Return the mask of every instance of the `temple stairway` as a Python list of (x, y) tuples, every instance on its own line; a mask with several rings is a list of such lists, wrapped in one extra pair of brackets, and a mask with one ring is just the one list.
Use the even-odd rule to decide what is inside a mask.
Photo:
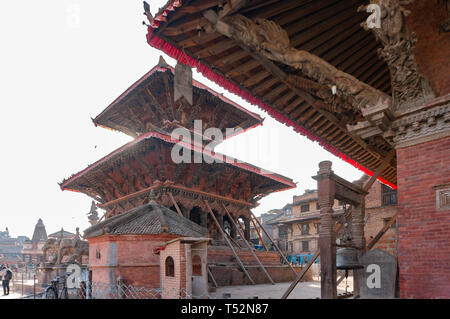
[[(208, 266), (218, 286), (243, 285), (250, 285), (251, 282), (239, 266), (233, 253), (229, 247), (225, 246), (212, 245), (208, 247)], [(255, 251), (256, 254), (268, 273), (272, 278), (274, 282), (288, 282), (293, 281), (296, 277), (289, 266), (281, 263), (279, 253), (272, 251)], [(253, 256), (247, 248), (235, 249), (239, 257), (250, 276), (256, 284), (271, 283)], [(304, 281), (312, 280), (312, 274), (309, 270), (305, 276)], [(294, 269), (298, 273), (302, 270), (302, 266), (295, 266)], [(210, 286), (213, 286), (211, 278), (209, 278)]]

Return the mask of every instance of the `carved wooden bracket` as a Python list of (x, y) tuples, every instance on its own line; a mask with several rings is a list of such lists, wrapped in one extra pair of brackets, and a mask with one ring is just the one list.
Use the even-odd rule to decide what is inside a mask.
[[(414, 1), (386, 0), (371, 0), (369, 5), (377, 5), (380, 9), (380, 27), (369, 28), (367, 21), (360, 24), (366, 30), (372, 30), (377, 40), (381, 42), (383, 48), (378, 51), (379, 56), (387, 63), (391, 74), (391, 82), (393, 94), (393, 105), (396, 110), (410, 106), (423, 103), (433, 98), (434, 94), (427, 79), (418, 72), (417, 66), (414, 55), (414, 48), (417, 41), (415, 33), (409, 31), (405, 19), (409, 12), (402, 7), (402, 5), (411, 3)], [(357, 11), (366, 11), (368, 6), (361, 6)]]

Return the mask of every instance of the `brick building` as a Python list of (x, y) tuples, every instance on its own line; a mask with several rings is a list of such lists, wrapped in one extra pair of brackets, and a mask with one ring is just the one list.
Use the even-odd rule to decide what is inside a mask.
[(144, 205), (117, 216), (110, 218), (88, 228), (84, 233), (84, 237), (89, 241), (89, 268), (93, 285), (99, 284), (113, 285), (120, 276), (125, 284), (132, 285), (137, 287), (160, 288), (160, 258), (157, 254), (159, 248), (169, 241), (181, 237), (204, 237), (207, 233), (206, 229), (168, 209), (152, 201)]
[(25, 236), (19, 236), (16, 238), (11, 237), (7, 226), (5, 231), (0, 231), (0, 264), (7, 264), (16, 266), (24, 263), (24, 257), (22, 253), (22, 248), (25, 242), (29, 240), (29, 238)]
[[(278, 228), (279, 237), (275, 237), (278, 242), (280, 247), (283, 247), (288, 255), (310, 255), (315, 252), (318, 248), (320, 217), (320, 211), (318, 203), (317, 190), (306, 190), (304, 194), (293, 197), (293, 202), (289, 205), (289, 209), (284, 212), (284, 214), (273, 220), (267, 223)], [(335, 212), (334, 216), (336, 219), (343, 215), (343, 210), (336, 199), (334, 207)], [(307, 258), (299, 260), (295, 259), (295, 262), (305, 263)]]
[[(320, 207), (318, 203), (318, 197), (317, 190), (306, 190), (303, 195), (293, 196), (292, 213), (289, 211), (268, 223), (277, 227), (279, 235), (281, 233), (287, 234), (283, 237), (279, 236), (275, 237), (278, 241), (280, 247), (287, 247), (286, 252), (290, 255), (311, 256), (318, 248), (320, 220)], [(364, 229), (366, 243), (369, 243), (392, 218), (397, 212), (397, 191), (377, 181), (370, 189), (369, 193), (365, 198), (365, 225)], [(395, 256), (397, 255), (397, 223), (394, 223), (376, 244), (373, 248), (380, 248)], [(334, 212), (333, 217), (337, 220), (343, 216), (344, 210), (342, 203), (335, 199), (333, 208)], [(307, 258), (299, 257), (295, 262), (307, 262)], [(366, 181), (369, 176), (363, 176), (362, 181)]]

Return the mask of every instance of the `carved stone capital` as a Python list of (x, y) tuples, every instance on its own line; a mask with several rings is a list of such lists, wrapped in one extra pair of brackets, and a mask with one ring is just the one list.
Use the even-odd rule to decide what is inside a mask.
[(402, 148), (444, 137), (450, 136), (450, 100), (445, 103), (433, 107), (426, 110), (409, 115), (407, 115), (393, 122), (392, 127), (392, 140), (396, 148)]

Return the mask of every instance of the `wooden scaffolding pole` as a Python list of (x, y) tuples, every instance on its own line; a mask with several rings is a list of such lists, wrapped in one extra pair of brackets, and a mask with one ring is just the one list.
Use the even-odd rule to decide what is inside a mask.
[(174, 198), (172, 193), (170, 192), (168, 192), (170, 198), (177, 211), (180, 216), (184, 216), (183, 215), (179, 207)]
[(208, 265), (206, 268), (207, 268), (208, 275), (209, 275), (213, 283), (216, 288), (219, 287), (216, 281), (215, 282), (215, 278), (214, 278), (210, 269)]
[(214, 215), (213, 211), (211, 209), (207, 200), (204, 200), (206, 206), (210, 215), (217, 227), (221, 233), (225, 241), (228, 245), (232, 251), (236, 259), (236, 260), (243, 271), (249, 279), (252, 284), (254, 285), (255, 283), (248, 273), (239, 257), (234, 249), (233, 245), (231, 243)]
[(376, 170), (373, 175), (366, 183), (363, 187), (363, 191), (368, 191), (372, 185), (383, 171), (389, 164), (393, 158), (396, 154), (396, 150), (392, 149), (386, 156), (383, 161), (380, 165)]
[(292, 266), (288, 261), (284, 255), (281, 251), (276, 243), (272, 240), (271, 236), (270, 236), (262, 225), (256, 218), (251, 211), (249, 211), (250, 217), (250, 218), (253, 217), (256, 221), (260, 227), (266, 235), (275, 248), (278, 252), (281, 257), (285, 262), (291, 269), (294, 273), (296, 277), (298, 275), (294, 268)]
[(381, 238), (384, 234), (394, 223), (397, 219), (398, 214), (395, 214), (391, 219), (379, 232), (370, 242), (367, 246), (367, 251), (371, 249)]
[(225, 212), (243, 240), (249, 250), (265, 274), (266, 276), (273, 285), (275, 284), (271, 277), (259, 259), (254, 251), (254, 250), (245, 238), (244, 234), (235, 222), (233, 218), (226, 208), (224, 204), (222, 202), (222, 206)]
[(253, 220), (254, 219), (250, 218), (251, 221), (254, 226), (256, 232), (266, 251), (269, 251), (260, 233), (256, 224)]
[(286, 291), (281, 298), (282, 299), (286, 299), (299, 282), (300, 282), (306, 273), (315, 261), (319, 255), (320, 254), (320, 250), (317, 250), (306, 266), (305, 266), (297, 277), (292, 283)]

